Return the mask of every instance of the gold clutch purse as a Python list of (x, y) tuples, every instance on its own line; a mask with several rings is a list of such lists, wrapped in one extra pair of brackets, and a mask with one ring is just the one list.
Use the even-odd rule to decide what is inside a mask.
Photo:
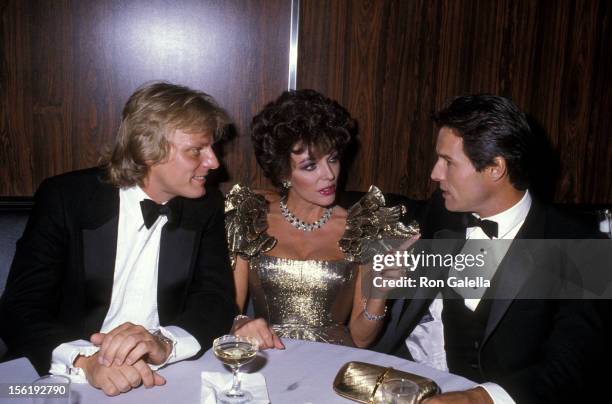
[(338, 372), (334, 380), (333, 385), (334, 391), (341, 396), (351, 400), (366, 404), (378, 403), (382, 402), (382, 392), (380, 387), (386, 380), (400, 378), (409, 379), (417, 384), (419, 388), (415, 402), (419, 402), (423, 399), (436, 394), (440, 392), (439, 386), (432, 380), (421, 376), (387, 367), (361, 362), (352, 361), (345, 364)]

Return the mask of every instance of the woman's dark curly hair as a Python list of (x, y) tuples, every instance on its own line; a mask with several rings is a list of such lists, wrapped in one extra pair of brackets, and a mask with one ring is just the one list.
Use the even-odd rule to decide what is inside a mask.
[(292, 153), (301, 153), (307, 148), (312, 159), (335, 151), (341, 156), (352, 138), (355, 130), (355, 122), (346, 109), (334, 101), (313, 90), (304, 89), (286, 91), (279, 98), (265, 106), (262, 111), (253, 118), (251, 125), (251, 136), (257, 161), (264, 171), (265, 176), (269, 178), (274, 185), (280, 188), (283, 177), (288, 175), (291, 171), (290, 161)]

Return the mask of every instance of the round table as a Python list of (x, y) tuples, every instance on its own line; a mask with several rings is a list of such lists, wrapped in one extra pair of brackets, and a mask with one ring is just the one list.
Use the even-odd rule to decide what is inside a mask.
[[(462, 377), (438, 370), (393, 356), (383, 354), (372, 351), (329, 344), (297, 340), (283, 339), (286, 350), (268, 350), (258, 353), (258, 359), (253, 363), (243, 367), (246, 372), (259, 371), (265, 376), (269, 397), (273, 404), (282, 403), (350, 403), (353, 402), (337, 395), (331, 387), (337, 371), (348, 361), (358, 361), (387, 366), (428, 377), (437, 382), (443, 391), (463, 390), (473, 387), (474, 383)], [(80, 403), (110, 402), (115, 403), (164, 403), (198, 403), (200, 399), (202, 371), (230, 372), (215, 357), (210, 349), (199, 360), (176, 363), (158, 371), (168, 380), (165, 386), (148, 389), (140, 387), (125, 394), (110, 398), (88, 385), (73, 385), (73, 396), (77, 396)]]

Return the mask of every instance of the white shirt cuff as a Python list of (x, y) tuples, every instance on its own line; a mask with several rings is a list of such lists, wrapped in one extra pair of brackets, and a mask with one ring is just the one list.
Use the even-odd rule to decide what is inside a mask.
[(494, 383), (487, 382), (477, 385), (485, 389), (495, 404), (515, 404), (515, 402), (507, 392), (499, 385)]
[(448, 371), (446, 355), (444, 344), (444, 329), (442, 319), (443, 302), (441, 298), (436, 297), (429, 306), (428, 314), (423, 317), (413, 331), (407, 338), (405, 342), (407, 347), (413, 358), (416, 362), (444, 371)]
[(51, 367), (49, 373), (56, 375), (64, 375), (69, 377), (73, 383), (87, 383), (87, 381), (83, 371), (73, 365), (76, 358), (80, 355), (88, 357), (98, 352), (99, 348), (88, 341), (82, 340), (77, 340), (61, 344), (53, 350)]
[(173, 326), (161, 327), (160, 325), (159, 329), (163, 335), (173, 341), (173, 347), (172, 351), (164, 363), (157, 365), (149, 365), (151, 369), (156, 370), (168, 364), (187, 359), (197, 354), (201, 347), (197, 340), (193, 336), (183, 329), (177, 326)]

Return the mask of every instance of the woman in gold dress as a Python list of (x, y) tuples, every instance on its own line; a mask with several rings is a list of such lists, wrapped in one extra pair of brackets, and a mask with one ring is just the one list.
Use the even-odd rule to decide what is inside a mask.
[(253, 118), (251, 134), (256, 157), (264, 173), (280, 192), (254, 192), (246, 186), (236, 185), (226, 197), (226, 231), (233, 262), (238, 307), (244, 310), (249, 294), (254, 304), (255, 319), (240, 315), (235, 319), (233, 333), (257, 337), (263, 348), (284, 348), (279, 336), (361, 347), (369, 346), (380, 330), (386, 311), (385, 300), (381, 298), (367, 298), (362, 296), (360, 264), (367, 260), (366, 242), (382, 237), (409, 238), (419, 232), (414, 226), (406, 227), (399, 220), (403, 207), (386, 208), (380, 190), (374, 187), (348, 211), (334, 204), (342, 154), (351, 140), (355, 125), (347, 111), (337, 103), (312, 90), (287, 91)]

